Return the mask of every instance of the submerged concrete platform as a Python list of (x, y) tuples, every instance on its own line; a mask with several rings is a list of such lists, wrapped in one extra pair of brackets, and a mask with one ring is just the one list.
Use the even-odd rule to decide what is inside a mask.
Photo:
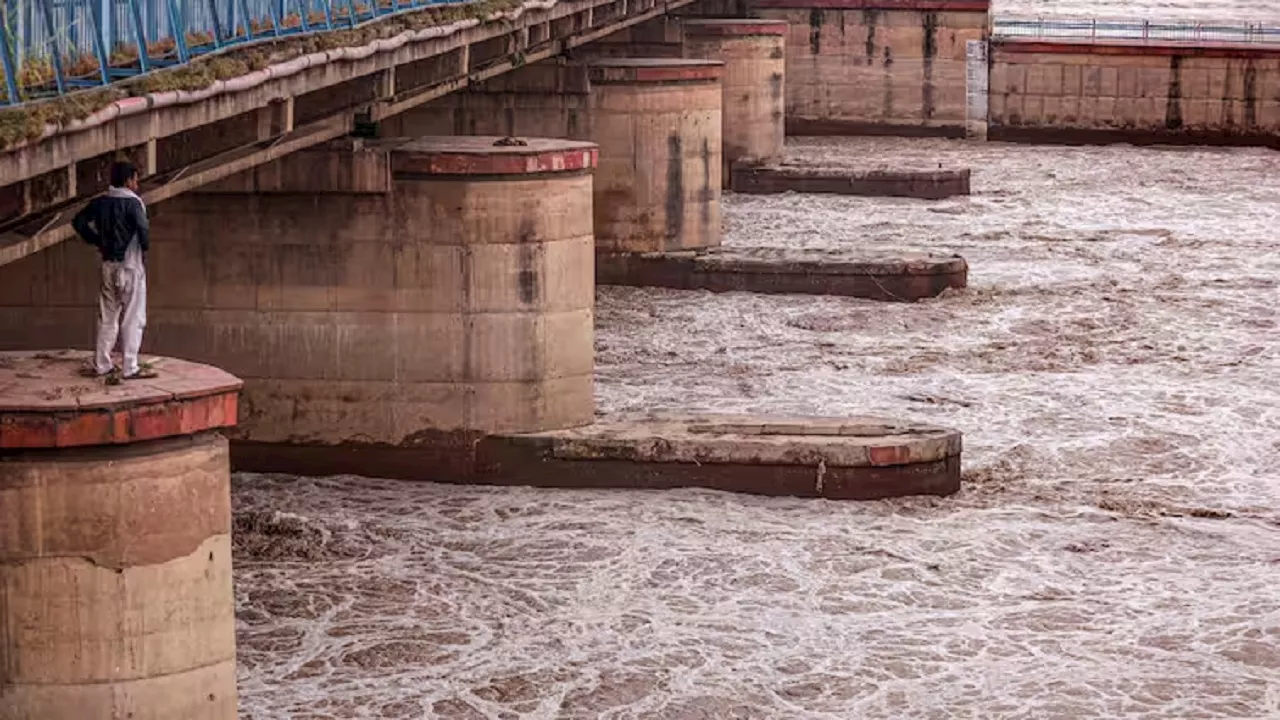
[(310, 475), (346, 474), (447, 483), (537, 487), (661, 489), (699, 487), (752, 494), (863, 500), (916, 495), (947, 495), (960, 489), (961, 434), (957, 431), (936, 426), (870, 417), (770, 417), (746, 415), (673, 415), (600, 421), (584, 427), (527, 434), (494, 435), (442, 433), (400, 445), (349, 444), (330, 446), (237, 444), (234, 456), (237, 469)]
[(970, 169), (944, 170), (873, 170), (835, 167), (820, 167), (790, 164), (757, 166), (737, 164), (732, 168), (730, 187), (734, 192), (748, 194), (776, 194), (789, 192), (877, 197), (898, 197), (935, 200), (970, 195)]
[(947, 428), (868, 417), (827, 418), (695, 415), (604, 421), (583, 428), (485, 439), (479, 446), (477, 483), (550, 487), (668, 489), (680, 487), (700, 487), (753, 494), (864, 500), (915, 495), (948, 495), (960, 489), (961, 433)]
[(964, 258), (923, 253), (886, 254), (771, 248), (735, 248), (724, 247), (701, 251), (654, 253), (596, 253), (596, 283), (607, 285), (644, 286), (689, 290), (836, 295), (887, 301), (910, 302), (937, 296), (947, 289), (966, 287), (968, 267)]

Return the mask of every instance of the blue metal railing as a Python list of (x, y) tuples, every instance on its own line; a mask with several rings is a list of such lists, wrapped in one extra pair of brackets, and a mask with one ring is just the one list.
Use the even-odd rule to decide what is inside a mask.
[(1137, 20), (1064, 17), (1026, 17), (1000, 16), (992, 19), (992, 35), (997, 39), (1061, 40), (1079, 42), (1132, 41), (1151, 42), (1220, 43), (1262, 45), (1280, 45), (1280, 26), (1270, 26), (1258, 23), (1244, 23), (1234, 24), (1218, 22)]
[(0, 0), (0, 59), (5, 81), (0, 91), (0, 106), (17, 104), (86, 87), (99, 86), (165, 66), (183, 64), (200, 55), (241, 43), (305, 32), (341, 29), (392, 14), (461, 0)]

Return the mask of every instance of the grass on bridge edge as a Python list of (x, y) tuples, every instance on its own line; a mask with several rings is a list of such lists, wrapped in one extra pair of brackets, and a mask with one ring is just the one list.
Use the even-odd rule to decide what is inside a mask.
[(81, 90), (58, 97), (0, 110), (0, 152), (22, 142), (41, 137), (47, 125), (64, 126), (75, 120), (82, 119), (120, 99), (174, 90), (195, 91), (207, 88), (215, 82), (239, 77), (276, 64), (309, 54), (342, 47), (359, 47), (379, 39), (393, 37), (407, 31), (418, 30), (468, 19), (484, 20), (494, 13), (521, 7), (522, 0), (473, 0), (468, 2), (426, 8), (368, 22), (355, 28), (277, 39), (198, 58), (185, 65), (159, 70), (105, 87)]

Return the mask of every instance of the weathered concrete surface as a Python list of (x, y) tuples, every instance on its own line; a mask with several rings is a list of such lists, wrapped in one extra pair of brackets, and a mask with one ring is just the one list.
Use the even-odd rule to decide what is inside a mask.
[(786, 42), (787, 135), (893, 134), (964, 137), (966, 109), (966, 43), (987, 36), (989, 0), (748, 0), (753, 15), (788, 22), (791, 30)]
[[(278, 161), (258, 166), (222, 180), (203, 185), (192, 192), (199, 194), (218, 193), (234, 194), (253, 193), (293, 193), (304, 192), (323, 195), (385, 194), (391, 191), (390, 154), (366, 145), (337, 140), (328, 145), (332, 148), (350, 148), (344, 152), (329, 152), (323, 147), (304, 150), (289, 155)], [(163, 215), (174, 205), (156, 207), (153, 212)]]
[(356, 474), (399, 479), (474, 484), (656, 489), (702, 487), (756, 494), (863, 500), (911, 495), (947, 495), (960, 489), (961, 434), (939, 427), (871, 418), (809, 418), (742, 416), (670, 416), (602, 421), (574, 429), (533, 434), (495, 435), (438, 435), (412, 446), (282, 446), (270, 448), (254, 443), (236, 445), (237, 462), (268, 471), (315, 475)]
[(596, 260), (596, 279), (598, 284), (661, 287), (687, 290), (740, 291), (763, 293), (840, 295), (886, 301), (910, 302), (936, 296), (949, 288), (966, 287), (968, 266), (963, 258), (918, 254), (878, 257), (846, 252), (784, 250), (771, 248), (721, 248), (704, 252), (617, 254), (599, 253)]
[(632, 252), (715, 247), (721, 242), (722, 124), (722, 62), (705, 60), (624, 58), (597, 61), (588, 68), (592, 99), (590, 139), (601, 147), (601, 162), (594, 208), (597, 249)]
[(741, 166), (733, 167), (731, 188), (735, 192), (753, 194), (773, 194), (790, 192), (913, 198), (934, 200), (970, 194), (970, 170), (909, 171), (857, 170), (790, 165), (759, 167)]
[(378, 122), (377, 130), (380, 137), (410, 137), (434, 135), (500, 135), (530, 137), (561, 137), (586, 140), (588, 136), (591, 101), (587, 65), (558, 58), (521, 68)]
[(0, 353), (0, 518), (0, 626), (2, 716), (7, 720), (91, 720), (191, 718), (195, 720), (235, 720), (237, 713), (234, 618), (231, 571), (228, 442), (213, 430), (233, 425), (239, 380), (217, 369), (168, 358), (148, 358), (161, 377), (113, 386), (78, 376), (88, 352), (53, 352)]
[(381, 132), (406, 136), (430, 134), (466, 134), (559, 137), (590, 141), (600, 146), (600, 164), (596, 173), (593, 206), (597, 247), (613, 251), (651, 251), (713, 247), (720, 244), (722, 172), (722, 62), (679, 58), (606, 58), (583, 65), (551, 63), (528, 67), (471, 92), (455, 94), (390, 122)]
[(684, 53), (686, 57), (723, 61), (722, 98), (723, 185), (729, 187), (732, 167), (737, 163), (756, 165), (780, 162), (783, 157), (785, 138), (785, 40), (788, 30), (785, 22), (748, 19), (704, 19), (686, 18), (681, 23), (684, 33)]
[(614, 487), (655, 489), (694, 486), (757, 494), (864, 500), (911, 495), (947, 495), (960, 489), (961, 433), (940, 427), (872, 418), (811, 418), (739, 416), (687, 416), (598, 422), (584, 428), (531, 435), (487, 438), (479, 448), (479, 483), (565, 487)]
[(0, 170), (0, 264), (9, 263), (72, 237), (65, 209), (106, 188), (106, 171), (118, 154), (130, 157), (149, 179), (144, 179), (143, 196), (153, 204), (292, 152), (348, 134), (357, 116), (374, 123), (473, 83), (566, 52), (639, 23), (660, 17), (692, 0), (558, 0), (549, 6), (527, 7), (514, 16), (476, 24), (472, 21), (452, 27), (454, 31), (363, 56), (317, 60), (310, 55), (255, 87), (212, 95), (162, 93), (164, 103), (151, 98), (136, 98), (130, 112), (92, 128), (70, 128), (41, 141), (8, 151)]
[(145, 357), (141, 360), (157, 370), (159, 377), (107, 386), (103, 380), (78, 376), (79, 366), (90, 358), (92, 353), (69, 350), (48, 351), (0, 352), (0, 450), (74, 447), (134, 443), (234, 426), (237, 418), (237, 397), (243, 381), (219, 369), (174, 358)]
[(590, 62), (599, 59), (629, 57), (658, 58), (683, 58), (683, 39), (680, 19), (672, 13), (635, 25), (577, 49), (571, 54), (575, 62)]
[[(176, 198), (153, 219), (147, 349), (215, 363), (244, 377), (243, 416), (235, 437), (264, 443), (416, 445), (424, 434), (459, 431), (524, 432), (586, 424), (593, 418), (593, 246), (591, 196), (596, 147), (585, 142), (530, 140), (519, 146), (494, 145), (496, 138), (465, 137), (338, 144), (326, 153), (370, 155), (352, 163), (381, 169), (388, 192), (314, 193), (312, 183), (326, 182), (323, 174), (264, 170), (257, 179), (235, 179), (243, 193), (221, 187)], [(84, 342), (91, 336), (96, 294), (96, 259), (86, 246), (66, 244), (0, 269), (0, 344), (8, 346)], [(301, 155), (288, 160), (303, 167), (327, 167), (326, 161)], [(298, 184), (263, 187), (262, 173)]]
[(991, 58), (989, 133), (990, 139), (1047, 142), (1203, 143), (1280, 147), (1280, 49), (1259, 46), (1167, 43), (1105, 42), (1101, 43), (1039, 42), (1005, 40), (993, 44)]

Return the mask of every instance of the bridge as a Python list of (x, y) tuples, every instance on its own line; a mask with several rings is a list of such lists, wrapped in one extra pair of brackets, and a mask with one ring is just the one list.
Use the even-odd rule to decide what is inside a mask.
[[(1267, 26), (992, 17), (988, 0), (498, 0), (443, 5), (414, 0), (293, 2), (114, 0), (109, 13), (84, 0), (27, 0), (15, 33), (3, 42), (9, 105), (0, 110), (0, 351), (79, 346), (91, 335), (97, 271), (90, 253), (67, 240), (76, 209), (105, 187), (110, 162), (127, 156), (139, 167), (154, 223), (148, 349), (217, 365), (245, 379), (242, 457), (277, 458), (306, 448), (451, 446), (451, 433), (530, 432), (591, 421), (591, 289), (594, 283), (852, 295), (884, 300), (915, 300), (966, 284), (964, 259), (915, 256), (821, 260), (721, 247), (721, 191), (866, 192), (929, 198), (968, 193), (969, 171), (849, 177), (782, 168), (785, 134), (890, 134), (1047, 141), (1202, 142), (1280, 146), (1280, 44)], [(59, 17), (89, 19), (73, 45), (56, 42)], [(21, 53), (50, 39), (60, 60), (42, 65)], [(573, 223), (545, 199), (560, 196), (578, 215)], [(419, 355), (440, 361), (429, 370), (404, 365)], [(438, 356), (437, 337), (466, 356)], [(412, 461), (384, 472), (416, 472)], [(589, 193), (573, 177), (591, 175)]]
[[(79, 202), (105, 188), (105, 168), (116, 155), (132, 157), (147, 177), (143, 197), (152, 204), (398, 116), (521, 67), (557, 58), (609, 55), (680, 55), (679, 31), (670, 16), (749, 16), (788, 21), (787, 132), (896, 132), (974, 136), (974, 126), (1000, 125), (1019, 138), (1032, 123), (1025, 106), (1015, 111), (1006, 99), (1042, 90), (1017, 81), (990, 93), (988, 78), (1004, 79), (1000, 48), (1054, 50), (1044, 43), (1115, 46), (1140, 54), (1158, 46), (1183, 47), (1191, 57), (1215, 50), (1267, 63), (1280, 52), (1280, 30), (1266, 25), (990, 16), (987, 0), (758, 0), (748, 3), (719, 0), (482, 0), (457, 4), (410, 0), (25, 0), (8, 6), (0, 51), (5, 77), (0, 129), (0, 266), (69, 238), (69, 218)], [(1257, 81), (1270, 82), (1271, 73), (1241, 69), (1222, 99), (1225, 129), (1205, 118), (1185, 134), (1205, 142), (1217, 134), (1261, 144), (1274, 143), (1273, 98)], [(1132, 130), (1130, 119), (1082, 118), (1081, 103), (1069, 98), (1062, 114), (1046, 109), (1033, 133)], [(1154, 131), (1205, 110), (1183, 97), (1178, 118), (1151, 117)], [(1102, 97), (1151, 96), (1136, 87), (1094, 87)], [(882, 54), (862, 67), (846, 67), (863, 46)], [(884, 95), (884, 87), (897, 88), (904, 99), (859, 100), (862, 92)], [(1164, 77), (1164, 100), (1185, 86)], [(991, 59), (974, 55), (974, 45), (990, 42)]]
[[(352, 132), (359, 123), (375, 122), (519, 67), (563, 54), (689, 4), (690, 0), (543, 0), (521, 4), (482, 2), (443, 6), (408, 1), (348, 29), (293, 26), (296, 31), (224, 42), (219, 51), (201, 54), (196, 46), (181, 50), (187, 62), (94, 88), (1, 109), (0, 193), (6, 232), (0, 238), (0, 264), (11, 262), (69, 237), (74, 200), (104, 190), (104, 170), (118, 153), (135, 159), (147, 178), (143, 199), (155, 204), (189, 190)], [(341, 16), (336, 0), (324, 10), (331, 28)], [(6, 52), (10, 97), (16, 95), (12, 56)], [(148, 69), (179, 58), (160, 57), (147, 61), (133, 63)], [(286, 18), (265, 23), (280, 28), (289, 24)], [(67, 78), (55, 83), (70, 90)]]
[[(968, 192), (969, 170), (861, 174), (784, 163), (785, 134), (893, 134), (952, 138), (1280, 145), (1280, 44), (1273, 28), (1251, 25), (991, 18), (988, 0), (495, 0), (456, 4), (400, 0), (24, 0), (3, 12), (4, 105), (0, 119), (0, 516), (17, 519), (15, 531), (0, 533), (0, 581), (14, 601), (0, 608), (1, 651), (16, 658), (0, 674), (0, 697), (23, 718), (173, 717), (233, 720), (237, 713), (231, 554), (230, 469), (540, 486), (669, 488), (684, 486), (848, 500), (956, 492), (960, 485), (961, 434), (946, 428), (875, 418), (713, 417), (597, 418), (594, 392), (596, 283), (920, 300), (967, 284), (965, 259), (910, 252), (885, 257), (856, 248), (837, 258), (766, 248), (721, 247), (722, 192), (843, 192), (935, 199)], [(94, 328), (100, 270), (96, 255), (71, 238), (70, 217), (105, 186), (108, 166), (122, 156), (139, 166), (152, 225), (145, 348), (158, 376), (139, 383), (84, 378), (77, 371)]]

